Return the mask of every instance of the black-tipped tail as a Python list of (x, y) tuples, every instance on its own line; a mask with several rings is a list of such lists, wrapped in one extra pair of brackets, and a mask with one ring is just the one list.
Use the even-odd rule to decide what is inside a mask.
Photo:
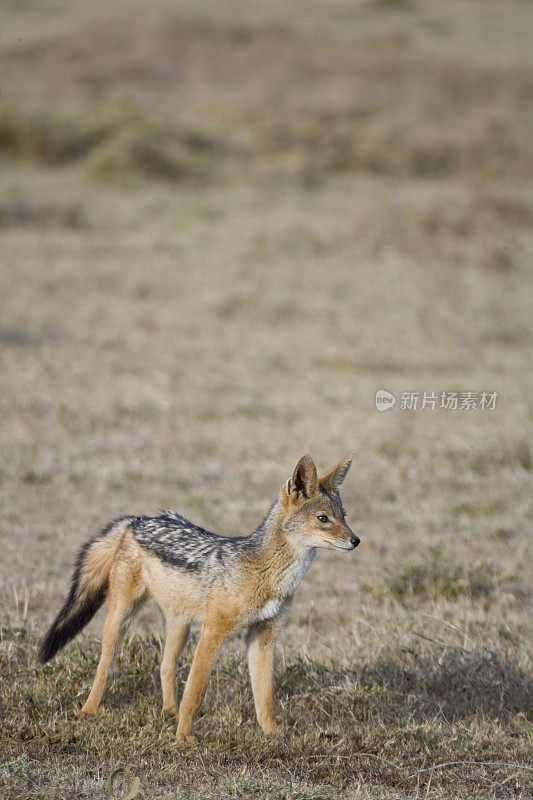
[(111, 523), (101, 534), (85, 543), (78, 554), (68, 596), (63, 606), (45, 636), (39, 649), (38, 658), (41, 663), (46, 663), (87, 625), (105, 601), (107, 590), (107, 580), (102, 580), (102, 576), (97, 576), (91, 573), (88, 557), (92, 548), (98, 547), (99, 542), (112, 531), (114, 523)]
[(86, 597), (83, 604), (74, 609), (70, 595), (46, 635), (40, 646), (38, 656), (40, 662), (44, 664), (53, 658), (57, 652), (61, 649), (85, 627), (102, 605), (106, 596), (105, 589), (100, 588), (97, 593), (90, 597)]

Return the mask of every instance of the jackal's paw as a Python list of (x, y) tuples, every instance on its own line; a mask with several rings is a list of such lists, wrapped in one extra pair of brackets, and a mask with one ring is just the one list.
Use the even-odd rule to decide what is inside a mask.
[(96, 710), (87, 709), (84, 707), (78, 711), (75, 715), (78, 720), (83, 720), (90, 717), (94, 716), (96, 714)]
[(197, 737), (190, 733), (183, 733), (178, 730), (176, 736), (177, 740), (181, 742), (185, 742), (191, 744), (197, 743)]
[(168, 707), (164, 707), (163, 711), (165, 715), (166, 716), (174, 718), (177, 720), (179, 716), (179, 712), (177, 707), (176, 705)]
[(279, 731), (277, 724), (273, 721), (269, 721), (262, 724), (261, 726), (264, 734), (269, 737), (275, 736)]

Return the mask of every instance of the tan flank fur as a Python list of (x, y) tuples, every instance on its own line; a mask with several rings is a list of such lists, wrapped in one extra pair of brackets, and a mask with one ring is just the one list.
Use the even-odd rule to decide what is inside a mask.
[[(160, 668), (164, 710), (178, 720), (177, 738), (191, 741), (193, 719), (203, 701), (212, 665), (225, 638), (238, 629), (245, 627), (251, 682), (258, 722), (266, 734), (275, 732), (273, 689), (274, 650), (276, 639), (288, 617), (294, 594), (314, 557), (316, 548), (353, 550), (360, 541), (347, 525), (339, 492), (354, 455), (350, 454), (334, 468), (319, 478), (311, 456), (302, 455), (262, 524), (248, 537), (222, 537), (205, 531), (174, 512), (164, 512), (158, 517), (125, 517), (108, 525), (99, 535), (85, 544), (78, 557), (69, 596), (41, 645), (40, 658), (46, 662), (84, 626), (106, 599), (108, 606), (102, 634), (102, 652), (91, 691), (78, 715), (79, 720), (97, 713), (116, 651), (128, 619), (147, 596), (152, 596), (164, 612), (167, 636)], [(177, 660), (187, 641), (192, 620), (202, 621), (201, 635), (178, 711), (175, 695), (175, 673)]]

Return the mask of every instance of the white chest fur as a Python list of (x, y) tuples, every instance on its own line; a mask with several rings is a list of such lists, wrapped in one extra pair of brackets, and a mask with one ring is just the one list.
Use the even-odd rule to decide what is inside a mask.
[(284, 598), (276, 598), (267, 602), (263, 607), (259, 609), (257, 616), (257, 621), (262, 621), (273, 618), (277, 615), (281, 608), (284, 602)]
[(294, 593), (303, 579), (315, 555), (315, 550), (311, 550), (296, 558), (280, 577), (277, 583), (273, 588), (276, 596), (259, 609), (256, 616), (257, 621), (263, 621), (275, 617), (279, 612), (285, 603)]

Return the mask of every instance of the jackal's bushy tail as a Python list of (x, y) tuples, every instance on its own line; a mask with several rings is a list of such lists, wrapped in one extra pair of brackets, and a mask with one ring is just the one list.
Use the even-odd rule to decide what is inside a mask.
[(39, 660), (45, 664), (78, 633), (89, 622), (105, 601), (110, 570), (123, 534), (125, 518), (115, 521), (106, 526), (100, 534), (86, 542), (81, 549), (76, 559), (74, 572), (72, 576), (70, 590), (64, 604), (42, 642), (39, 651)]

